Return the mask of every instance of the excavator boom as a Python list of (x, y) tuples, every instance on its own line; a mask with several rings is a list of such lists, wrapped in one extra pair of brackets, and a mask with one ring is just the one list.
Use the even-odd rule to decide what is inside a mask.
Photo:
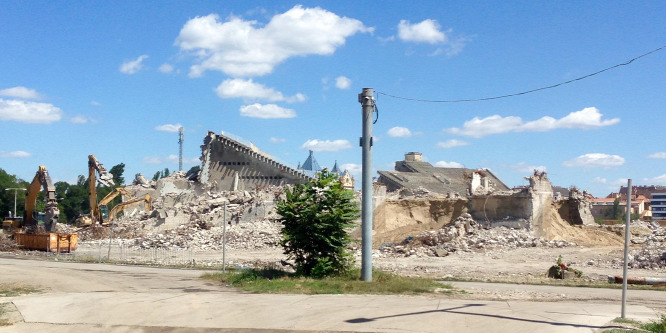
[(38, 224), (38, 220), (35, 216), (36, 199), (41, 187), (43, 187), (45, 194), (46, 207), (44, 221), (44, 226), (46, 231), (51, 232), (55, 231), (59, 215), (59, 211), (56, 199), (55, 187), (52, 182), (51, 178), (48, 173), (45, 166), (40, 166), (30, 185), (26, 194), (25, 211), (23, 221), (23, 225), (28, 233), (34, 233)]
[[(108, 186), (115, 186), (115, 183), (113, 179), (113, 175), (107, 171), (94, 155), (89, 155), (88, 165), (89, 171), (88, 188), (90, 208), (91, 213), (90, 216), (93, 221), (102, 222), (102, 215), (97, 202), (97, 194), (96, 190), (97, 180), (99, 180), (100, 184)], [(96, 178), (96, 173), (99, 174), (99, 179)]]
[(113, 221), (118, 213), (123, 210), (141, 203), (144, 203), (144, 207), (145, 211), (150, 211), (152, 208), (151, 199), (150, 195), (146, 194), (144, 198), (134, 198), (123, 202), (117, 205), (111, 210), (109, 214), (110, 216), (110, 220)]

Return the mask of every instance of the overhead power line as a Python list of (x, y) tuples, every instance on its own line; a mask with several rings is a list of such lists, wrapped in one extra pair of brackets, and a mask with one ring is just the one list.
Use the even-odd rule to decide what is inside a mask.
[(505, 98), (518, 96), (544, 90), (550, 89), (585, 79), (602, 73), (619, 67), (628, 65), (637, 60), (666, 48), (666, 45), (646, 53), (619, 64), (609, 67), (587, 75), (563, 82), (544, 87), (529, 90), (521, 92), (491, 97), (468, 99), (446, 100), (434, 100), (413, 98), (398, 96), (378, 91), (376, 94), (399, 99), (418, 102), (441, 103), (449, 103), (472, 102), (492, 100)]

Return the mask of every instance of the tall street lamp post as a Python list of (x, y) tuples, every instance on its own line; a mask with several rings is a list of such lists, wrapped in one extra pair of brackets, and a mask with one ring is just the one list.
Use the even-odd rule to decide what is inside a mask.
[(15, 195), (14, 202), (14, 216), (16, 216), (17, 212), (17, 193), (20, 189), (21, 190), (25, 191), (27, 189), (21, 188), (7, 188), (6, 191), (13, 190), (14, 190)]

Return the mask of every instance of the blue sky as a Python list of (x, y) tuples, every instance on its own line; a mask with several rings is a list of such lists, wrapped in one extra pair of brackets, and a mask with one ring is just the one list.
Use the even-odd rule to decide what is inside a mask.
[(535, 168), (547, 171), (553, 184), (567, 187), (573, 185), (604, 197), (632, 177), (634, 185), (666, 185), (666, 146), (661, 146), (665, 118), (666, 48), (613, 70), (559, 87), (510, 98), (468, 103), (426, 103), (393, 98), (386, 95), (428, 100), (476, 99), (521, 92), (574, 79), (615, 65), (666, 45), (666, 7), (662, 1), (623, 2), (619, 1), (391, 1), (371, 3), (352, 1), (281, 2), (269, 1), (107, 2), (89, 1), (1, 1), (0, 14), (0, 168), (29, 181), (39, 165), (45, 165), (54, 179), (71, 182), (87, 172), (87, 156), (94, 153), (107, 168), (125, 162), (127, 181), (139, 172), (150, 178), (157, 170), (178, 168), (178, 126), (185, 127), (184, 168), (199, 164), (200, 146), (207, 131), (231, 133), (250, 140), (261, 149), (294, 166), (306, 159), (310, 148), (322, 166), (332, 167), (336, 160), (360, 179), (361, 106), (356, 98), (365, 86), (376, 90), (379, 118), (374, 127), (374, 170), (389, 170), (407, 152), (418, 151), (433, 165), (490, 169), (510, 186), (522, 185)]

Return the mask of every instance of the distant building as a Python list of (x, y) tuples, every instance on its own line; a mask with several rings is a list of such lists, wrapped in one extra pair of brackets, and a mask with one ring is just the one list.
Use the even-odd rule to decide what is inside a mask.
[[(642, 195), (648, 199), (652, 199), (653, 194), (658, 193), (666, 193), (666, 186), (658, 185), (641, 185), (637, 186), (632, 186), (632, 196), (635, 197)], [(627, 194), (627, 186), (620, 186), (619, 196), (626, 200)], [(618, 193), (612, 193), (607, 197), (614, 197), (618, 195)]]
[[(303, 164), (299, 164), (298, 169), (309, 176), (314, 178), (318, 172), (323, 170), (317, 161), (312, 150), (309, 150), (309, 154), (307, 158)], [(347, 189), (354, 190), (354, 179), (347, 170), (342, 171), (339, 167), (336, 159), (334, 166), (330, 171), (330, 172), (338, 175), (339, 179), (342, 184), (342, 187)]]
[(401, 190), (405, 188), (415, 190), (419, 188), (423, 188), (431, 192), (455, 195), (466, 197), (476, 193), (488, 193), (494, 191), (508, 191), (511, 189), (506, 185), (488, 169), (447, 168), (435, 167), (429, 163), (422, 161), (422, 154), (417, 152), (410, 152), (405, 154), (404, 160), (395, 162), (395, 171), (378, 171), (379, 177), (377, 182), (385, 185), (389, 192)]
[(652, 193), (651, 206), (652, 215), (652, 219), (657, 220), (666, 220), (666, 193)]
[[(602, 198), (592, 198), (589, 200), (592, 205), (592, 215), (596, 218), (612, 219), (615, 212), (614, 213), (615, 200), (618, 200), (618, 211), (619, 217), (624, 218), (627, 207), (627, 200), (623, 199), (618, 193), (616, 197)], [(640, 219), (649, 219), (650, 217), (654, 218), (654, 208), (652, 205), (654, 200), (651, 200), (642, 195), (632, 197), (631, 202), (630, 214), (639, 214)], [(664, 199), (664, 208), (665, 220), (666, 218), (666, 199)]]

